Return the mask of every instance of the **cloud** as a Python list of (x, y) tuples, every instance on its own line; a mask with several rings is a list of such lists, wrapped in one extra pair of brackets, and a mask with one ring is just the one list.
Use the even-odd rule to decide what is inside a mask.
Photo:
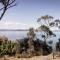
[(5, 22), (1, 22), (0, 20), (0, 29), (18, 29), (23, 27), (27, 25), (22, 23), (16, 22), (9, 22), (11, 21)]
[(31, 27), (35, 28), (39, 25), (33, 24), (27, 24), (18, 22), (6, 21), (0, 21), (0, 29), (29, 29)]

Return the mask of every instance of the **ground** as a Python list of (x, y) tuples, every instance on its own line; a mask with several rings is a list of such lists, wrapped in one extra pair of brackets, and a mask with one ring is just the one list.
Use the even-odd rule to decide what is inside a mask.
[[(21, 58), (11, 57), (7, 57), (7, 59), (6, 60), (60, 60), (60, 57), (55, 57), (55, 59), (53, 59), (52, 54), (51, 54), (47, 56), (35, 56), (31, 58)], [(4, 58), (0, 58), (0, 60), (4, 60)]]

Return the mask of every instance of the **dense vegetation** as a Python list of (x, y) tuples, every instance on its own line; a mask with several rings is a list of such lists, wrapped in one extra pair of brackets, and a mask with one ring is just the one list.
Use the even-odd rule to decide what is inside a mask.
[(51, 53), (52, 51), (52, 47), (50, 46), (44, 41), (37, 39), (34, 40), (34, 37), (37, 35), (34, 33), (34, 29), (32, 28), (30, 28), (28, 34), (27, 32), (27, 36), (29, 37), (18, 40), (14, 41), (8, 40), (8, 38), (3, 36), (4, 37), (0, 37), (0, 56), (9, 55), (10, 56), (14, 55), (12, 56), (23, 57), (29, 57), (43, 55), (47, 55)]
[[(14, 42), (14, 41), (9, 41), (6, 37), (5, 38), (4, 37), (0, 38), (0, 56), (9, 55), (9, 56), (12, 56), (12, 55), (14, 56), (17, 55), (21, 57), (31, 57), (35, 55), (37, 56), (37, 55), (46, 55), (52, 52), (52, 48), (46, 44), (44, 44), (44, 42), (38, 39), (36, 41), (32, 41), (32, 44), (30, 43), (31, 45), (29, 47), (28, 40), (29, 40), (28, 38), (25, 38), (23, 40), (19, 40), (17, 42)], [(4, 40), (2, 40), (4, 38)], [(47, 47), (49, 47), (48, 49)], [(17, 43), (18, 42), (18, 43)]]
[(0, 37), (0, 56), (7, 55), (8, 54), (9, 55), (13, 55), (14, 53), (13, 48), (16, 43), (16, 42), (8, 40), (8, 38), (6, 37)]

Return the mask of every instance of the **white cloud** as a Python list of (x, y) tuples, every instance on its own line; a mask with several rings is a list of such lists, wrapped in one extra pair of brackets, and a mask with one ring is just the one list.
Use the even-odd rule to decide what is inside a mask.
[(4, 22), (0, 21), (0, 29), (18, 29), (22, 26), (24, 26), (26, 25), (18, 22)]
[(26, 24), (18, 22), (5, 21), (0, 21), (0, 29), (29, 29), (31, 27), (35, 28), (39, 25), (37, 24)]
[[(28, 29), (32, 27), (35, 28), (39, 27), (40, 25), (35, 23), (31, 24), (27, 24), (18, 22), (10, 21), (0, 21), (0, 29)], [(54, 27), (50, 27), (51, 30), (58, 30), (58, 28)]]

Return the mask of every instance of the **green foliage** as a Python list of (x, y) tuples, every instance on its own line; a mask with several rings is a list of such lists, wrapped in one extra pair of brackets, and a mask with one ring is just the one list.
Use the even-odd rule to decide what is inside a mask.
[[(9, 55), (11, 56), (11, 55), (15, 55), (16, 54), (19, 59), (21, 57), (29, 58), (29, 57), (37, 56), (43, 54), (43, 44), (45, 47), (44, 42), (40, 41), (38, 38), (36, 41), (33, 41), (33, 38), (31, 43), (33, 43), (32, 45), (29, 45), (28, 41), (29, 41), (29, 38), (25, 38), (21, 40), (18, 40), (18, 42), (17, 41), (11, 41), (7, 39), (6, 37), (2, 37), (2, 38), (0, 38), (0, 40), (2, 40), (1, 44), (0, 44), (0, 56)], [(14, 51), (14, 47), (16, 47)], [(47, 45), (47, 47), (50, 47)], [(3, 38), (5, 38), (3, 39)], [(48, 49), (49, 50), (49, 49)], [(16, 53), (17, 52), (17, 53)], [(48, 53), (48, 52), (47, 53)]]
[(49, 28), (47, 26), (43, 25), (40, 26), (41, 30), (45, 31), (49, 31)]
[(49, 20), (53, 19), (53, 16), (45, 15), (43, 16), (42, 16), (39, 18), (38, 18), (37, 22), (39, 22), (43, 19), (44, 20)]
[(33, 36), (34, 34), (34, 28), (30, 28), (28, 34), (29, 35)]
[(6, 54), (10, 55), (14, 53), (12, 51), (14, 47), (14, 46), (16, 43), (12, 41), (7, 40), (9, 39), (4, 40), (6, 39), (3, 40), (4, 37), (3, 36), (0, 40), (2, 40), (1, 44), (0, 45), (0, 57), (2, 55), (6, 55)]
[(44, 20), (49, 19), (53, 19), (53, 17), (48, 15), (44, 15), (46, 16), (42, 16), (41, 19), (46, 19)]

